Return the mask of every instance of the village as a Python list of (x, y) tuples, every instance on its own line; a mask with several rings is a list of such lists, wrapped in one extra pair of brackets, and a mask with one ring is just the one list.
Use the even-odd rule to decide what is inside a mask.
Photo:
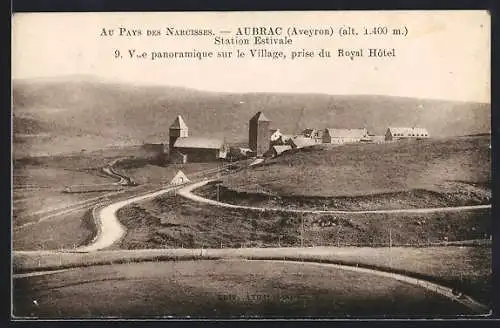
[(487, 10), (340, 10), (336, 8), (253, 11), (231, 8), (161, 12), (82, 12), (81, 8), (69, 8), (62, 13), (16, 5), (12, 7), (11, 37), (13, 60), (11, 73), (9, 137), (9, 285), (10, 321), (174, 321), (309, 320), (334, 321), (483, 319), (494, 318), (497, 300), (494, 258), (495, 227), (493, 130), (491, 100), (491, 13)]
[(206, 162), (222, 160), (236, 160), (249, 157), (267, 158), (279, 156), (290, 150), (311, 147), (317, 145), (341, 145), (357, 143), (383, 143), (404, 140), (422, 140), (430, 137), (427, 129), (420, 127), (388, 127), (384, 136), (370, 133), (366, 128), (327, 128), (323, 129), (309, 128), (305, 129), (299, 134), (285, 134), (278, 128), (271, 129), (272, 121), (259, 111), (249, 120), (248, 147), (237, 147), (228, 145), (221, 139), (205, 137), (197, 137), (189, 136), (189, 128), (180, 114), (169, 127), (169, 138), (168, 149), (164, 149), (165, 154), (169, 154), (169, 163), (184, 164), (190, 162)]

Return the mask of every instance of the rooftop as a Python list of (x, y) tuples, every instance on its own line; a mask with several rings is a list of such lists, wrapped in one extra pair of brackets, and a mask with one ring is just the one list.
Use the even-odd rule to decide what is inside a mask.
[(272, 122), (260, 111), (259, 111), (249, 120), (252, 121), (259, 121)]
[(424, 128), (416, 127), (388, 127), (392, 134), (398, 133), (396, 134), (402, 134), (407, 135), (416, 134), (421, 135), (423, 134), (428, 135), (428, 131)]
[(186, 129), (188, 128), (182, 117), (183, 116), (178, 115), (174, 121), (170, 126), (169, 128), (172, 129)]
[(296, 148), (301, 148), (316, 145), (315, 141), (313, 139), (305, 137), (301, 135), (297, 136), (295, 136), (291, 138), (289, 142), (291, 142), (295, 147)]
[(330, 137), (337, 138), (362, 138), (368, 134), (366, 129), (365, 128), (361, 129), (343, 129), (327, 128), (326, 130), (330, 136)]
[(219, 139), (200, 137), (186, 137), (184, 138), (178, 138), (174, 144), (174, 148), (189, 148), (210, 149), (220, 149), (224, 146), (224, 141)]

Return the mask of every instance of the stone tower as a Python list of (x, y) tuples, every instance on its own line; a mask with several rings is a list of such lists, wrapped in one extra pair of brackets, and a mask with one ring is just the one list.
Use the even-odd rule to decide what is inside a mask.
[(183, 138), (188, 137), (188, 128), (183, 119), (179, 114), (171, 125), (170, 124), (169, 131), (169, 152), (172, 152), (175, 141), (179, 138)]
[(249, 145), (250, 149), (255, 152), (257, 156), (261, 156), (269, 150), (270, 140), (270, 131), (269, 129), (271, 121), (261, 112), (257, 112), (249, 121)]

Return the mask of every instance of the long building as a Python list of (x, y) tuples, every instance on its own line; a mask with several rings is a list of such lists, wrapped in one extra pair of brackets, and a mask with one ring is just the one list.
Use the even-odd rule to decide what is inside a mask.
[(201, 137), (186, 137), (177, 139), (174, 144), (174, 151), (181, 154), (174, 154), (173, 158), (182, 158), (182, 160), (175, 161), (184, 163), (189, 162), (207, 162), (220, 160), (225, 158), (227, 153), (223, 141), (218, 139)]
[(338, 129), (328, 128), (324, 130), (323, 137), (323, 143), (338, 144), (352, 143), (356, 143), (369, 138), (367, 128), (359, 129)]
[(388, 141), (398, 140), (405, 139), (415, 139), (417, 140), (429, 138), (429, 133), (425, 128), (413, 127), (389, 127), (386, 132), (385, 136), (385, 140)]
[(227, 154), (227, 150), (224, 141), (219, 139), (203, 137), (189, 137), (188, 128), (181, 116), (179, 115), (174, 121), (169, 130), (169, 147), (170, 161), (174, 163), (201, 162), (207, 162), (220, 160), (225, 158)]

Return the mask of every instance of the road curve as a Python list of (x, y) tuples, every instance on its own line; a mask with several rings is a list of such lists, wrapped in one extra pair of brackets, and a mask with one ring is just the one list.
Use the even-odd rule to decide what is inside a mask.
[(178, 192), (179, 195), (188, 199), (198, 202), (226, 208), (243, 209), (257, 211), (275, 211), (293, 213), (327, 214), (364, 214), (387, 213), (424, 213), (447, 212), (484, 209), (491, 208), (491, 205), (478, 205), (468, 206), (448, 207), (426, 208), (401, 209), (379, 210), (346, 211), (344, 210), (305, 210), (295, 209), (277, 208), (257, 207), (231, 204), (209, 199), (193, 194), (192, 191), (216, 180), (212, 179), (191, 184), (182, 188)]
[(100, 250), (109, 247), (122, 238), (127, 231), (119, 221), (116, 215), (117, 211), (123, 207), (133, 203), (147, 199), (157, 197), (179, 187), (172, 186), (164, 189), (143, 195), (133, 197), (107, 205), (101, 208), (95, 207), (93, 211), (93, 216), (96, 221), (96, 225), (98, 232), (95, 238), (90, 244), (76, 248), (70, 251), (77, 252), (90, 252)]
[[(426, 289), (441, 295), (449, 299), (460, 303), (478, 314), (486, 314), (491, 310), (487, 306), (463, 294), (459, 296), (454, 294), (452, 289), (426, 280), (409, 277), (410, 276), (385, 271), (349, 265), (329, 263), (308, 262), (307, 262), (308, 265), (324, 266), (333, 267), (342, 270), (371, 274), (374, 275), (393, 279)], [(283, 263), (292, 262), (289, 260), (265, 260), (259, 259), (256, 261), (261, 261)]]

